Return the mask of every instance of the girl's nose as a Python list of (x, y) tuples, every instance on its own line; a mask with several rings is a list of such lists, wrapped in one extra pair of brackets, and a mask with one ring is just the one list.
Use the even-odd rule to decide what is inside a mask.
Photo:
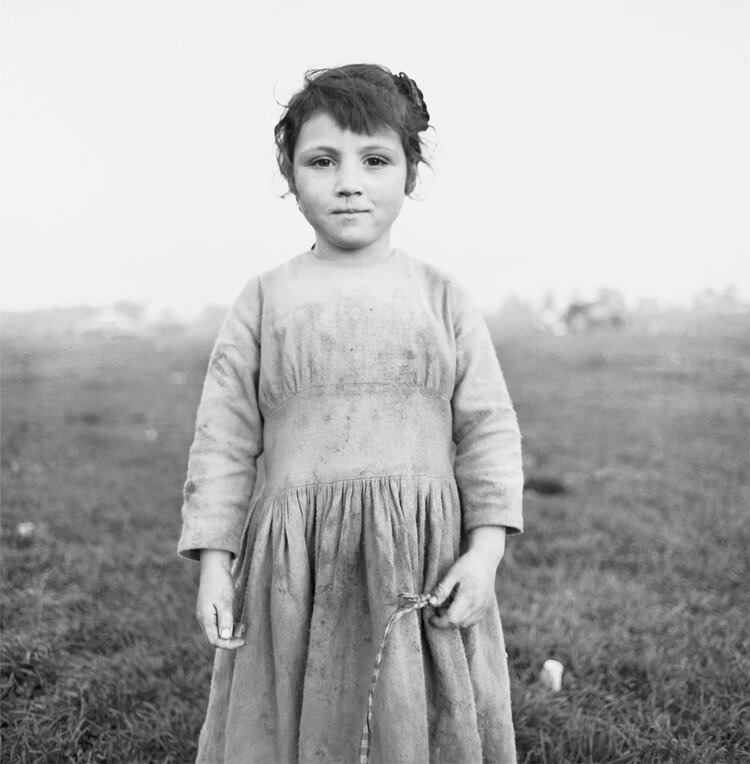
[(357, 168), (345, 165), (341, 165), (337, 174), (336, 192), (338, 196), (346, 197), (362, 193), (361, 184), (361, 180)]

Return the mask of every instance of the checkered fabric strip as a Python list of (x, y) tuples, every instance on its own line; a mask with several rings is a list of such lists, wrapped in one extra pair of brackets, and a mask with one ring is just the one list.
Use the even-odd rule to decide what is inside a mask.
[(369, 764), (370, 750), (371, 721), (374, 695), (381, 664), (385, 651), (388, 636), (395, 623), (405, 615), (410, 612), (421, 609), (428, 605), (429, 595), (416, 595), (401, 593), (399, 597), (400, 603), (399, 607), (390, 617), (386, 625), (378, 650), (371, 678), (368, 697), (366, 718), (363, 727), (360, 742), (359, 764)]

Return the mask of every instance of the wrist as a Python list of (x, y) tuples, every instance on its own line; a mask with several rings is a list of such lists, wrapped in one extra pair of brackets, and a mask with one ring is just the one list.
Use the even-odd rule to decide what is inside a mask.
[(215, 549), (200, 549), (200, 559), (201, 571), (219, 569), (229, 571), (231, 567), (231, 563), (232, 555), (230, 551)]
[(472, 552), (478, 553), (492, 562), (497, 566), (503, 558), (505, 549), (506, 528), (503, 526), (479, 526), (468, 532), (468, 549)]

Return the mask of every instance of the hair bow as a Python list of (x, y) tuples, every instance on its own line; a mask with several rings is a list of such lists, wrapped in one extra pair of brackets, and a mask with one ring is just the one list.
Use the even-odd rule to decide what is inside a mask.
[(425, 126), (429, 122), (430, 116), (422, 92), (417, 85), (415, 81), (402, 72), (397, 75), (393, 75), (394, 82), (398, 90), (413, 104), (417, 111), (423, 118), (425, 122)]

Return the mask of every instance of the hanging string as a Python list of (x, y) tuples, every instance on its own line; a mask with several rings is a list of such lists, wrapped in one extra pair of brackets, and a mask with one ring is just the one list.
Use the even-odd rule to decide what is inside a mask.
[(367, 711), (366, 717), (361, 734), (359, 764), (369, 764), (371, 738), (371, 723), (374, 694), (381, 665), (390, 631), (397, 621), (410, 612), (424, 608), (429, 604), (429, 595), (424, 594), (420, 595), (401, 593), (399, 597), (400, 604), (398, 608), (390, 617), (386, 625), (378, 650), (372, 674), (368, 696)]

